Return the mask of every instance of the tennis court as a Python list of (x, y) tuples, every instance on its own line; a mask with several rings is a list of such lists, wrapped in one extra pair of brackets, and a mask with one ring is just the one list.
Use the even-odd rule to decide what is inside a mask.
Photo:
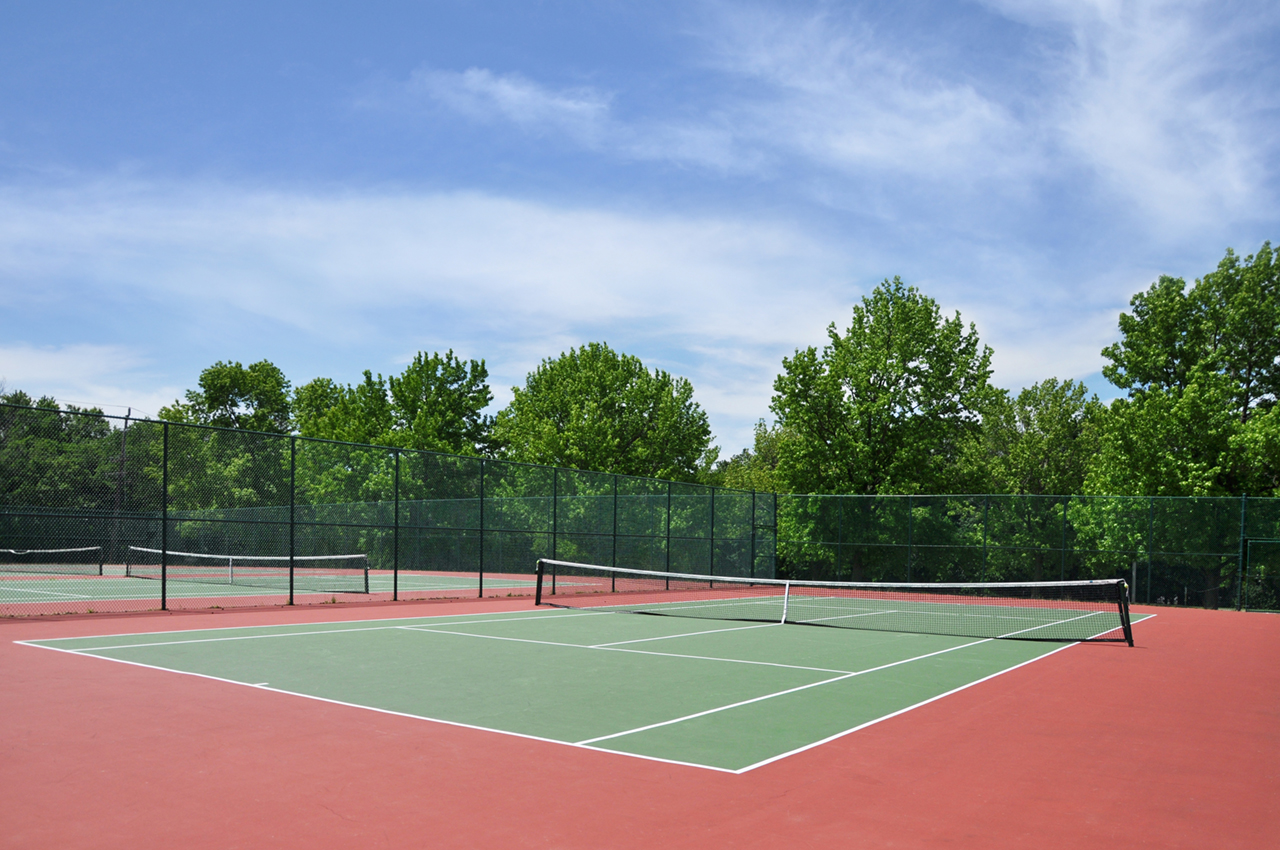
[(1061, 650), (1068, 644), (809, 627), (771, 623), (732, 623), (698, 619), (636, 616), (613, 610), (541, 610), (510, 613), (135, 635), (98, 636), (31, 642), (27, 645), (171, 671), (433, 721), (721, 771), (745, 772), (865, 727)]
[(538, 608), (530, 597), (411, 603), (354, 610), (330, 606), (250, 611), (156, 613), (121, 617), (1, 621), (0, 741), (5, 753), (6, 838), (12, 846), (351, 847), (772, 847), (1103, 846), (1264, 847), (1277, 826), (1274, 706), (1280, 687), (1280, 617), (1222, 611), (1135, 609), (1135, 645), (1025, 641), (638, 615), (607, 610)]
[[(0, 571), (0, 616), (9, 613), (7, 606), (13, 607), (15, 612), (29, 613), (40, 605), (50, 613), (78, 610), (109, 610), (111, 602), (123, 600), (153, 600), (159, 608), (159, 582), (156, 578), (138, 578), (127, 576), (123, 565), (107, 564), (101, 576), (56, 575), (10, 570)], [(313, 598), (378, 599), (391, 597), (394, 587), (402, 595), (476, 595), (480, 581), (474, 573), (436, 573), (401, 571), (398, 578), (387, 571), (370, 570), (368, 574), (368, 593), (339, 589), (324, 591), (299, 590), (296, 594), (300, 602)], [(287, 584), (265, 582), (245, 575), (232, 584), (215, 574), (207, 577), (169, 577), (166, 582), (165, 594), (171, 607), (183, 607), (184, 603), (200, 607), (225, 604), (228, 597), (250, 598), (287, 593)], [(486, 592), (532, 593), (535, 580), (530, 576), (500, 575), (484, 576)]]

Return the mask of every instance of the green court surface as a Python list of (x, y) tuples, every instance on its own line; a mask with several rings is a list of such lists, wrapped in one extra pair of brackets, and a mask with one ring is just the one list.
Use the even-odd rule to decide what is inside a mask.
[[(430, 720), (645, 758), (740, 773), (838, 737), (1073, 645), (844, 629), (658, 617), (604, 611), (534, 610), (493, 614), (226, 629), (33, 641), (24, 644), (213, 678), (227, 682)], [(1097, 651), (1086, 645), (1072, 651)]]
[[(7, 572), (0, 580), (0, 602), (48, 602), (64, 600), (110, 600), (159, 599), (160, 581), (153, 579), (128, 578), (121, 575), (55, 577)], [(208, 582), (170, 578), (166, 583), (166, 595), (175, 598), (194, 598), (236, 596), (258, 596), (287, 594), (287, 585), (279, 587)], [(478, 589), (475, 575), (440, 575), (402, 571), (399, 578), (398, 589), (402, 592), (421, 592)], [(500, 576), (485, 576), (485, 589), (532, 589), (535, 580)], [(388, 573), (370, 573), (369, 580), (369, 593), (392, 593), (394, 578)], [(298, 594), (318, 592), (298, 590)]]

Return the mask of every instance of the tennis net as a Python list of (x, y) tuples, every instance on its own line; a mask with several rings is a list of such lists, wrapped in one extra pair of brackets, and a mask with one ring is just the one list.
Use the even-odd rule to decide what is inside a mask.
[(672, 616), (799, 624), (971, 637), (1061, 641), (1105, 640), (1133, 643), (1129, 617), (1127, 584), (1122, 579), (1068, 582), (895, 584), (773, 580), (656, 572), (591, 565), (544, 559), (537, 564), (536, 604), (568, 608), (588, 608)]
[(103, 575), (103, 555), (101, 546), (53, 549), (0, 549), (0, 572), (26, 574), (79, 575)]
[(290, 584), (290, 561), (293, 566), (293, 589), (300, 592), (369, 593), (368, 559), (366, 554), (290, 556), (237, 555), (181, 552), (130, 546), (124, 574), (133, 578), (160, 579), (162, 554), (166, 580), (269, 588), (288, 591)]

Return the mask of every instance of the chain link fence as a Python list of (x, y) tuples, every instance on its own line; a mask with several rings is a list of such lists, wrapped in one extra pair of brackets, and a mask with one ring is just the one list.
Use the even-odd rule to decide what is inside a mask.
[(0, 616), (530, 594), (538, 557), (612, 566), (731, 576), (857, 581), (1020, 581), (1125, 577), (1136, 603), (1280, 609), (1280, 499), (1021, 496), (833, 496), (756, 493), (651, 479), (314, 439), (0, 404)]
[(770, 577), (774, 576), (774, 496), (691, 484), (281, 435), (0, 404), (0, 616), (482, 596), (532, 594), (536, 561), (542, 557), (706, 574)]
[(777, 509), (777, 574), (788, 578), (860, 581), (955, 582), (1064, 580), (1126, 578), (1134, 602), (1155, 604), (1272, 609), (1280, 608), (1280, 499), (1232, 497), (1214, 498), (992, 495), (936, 496), (850, 496), (778, 495)]

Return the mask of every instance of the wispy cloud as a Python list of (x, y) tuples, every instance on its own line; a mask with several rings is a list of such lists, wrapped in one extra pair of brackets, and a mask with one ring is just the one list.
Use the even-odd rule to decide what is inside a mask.
[[(558, 206), (476, 193), (296, 195), (232, 189), (98, 184), (57, 194), (9, 192), (0, 199), (0, 279), (28, 282), (27, 290), (151, 305), (147, 325), (184, 336), (189, 347), (212, 325), (229, 330), (214, 337), (208, 363), (245, 349), (246, 339), (290, 334), (297, 347), (337, 344), (376, 353), (377, 360), (357, 364), (380, 369), (418, 349), (456, 348), (463, 356), (489, 358), (499, 400), (540, 360), (587, 341), (603, 339), (694, 381), (715, 377), (723, 403), (708, 409), (728, 417), (729, 432), (744, 408), (764, 415), (775, 365), (796, 345), (820, 339), (821, 328), (851, 302), (849, 257), (787, 224), (741, 218), (643, 214)], [(9, 383), (44, 382), (63, 369), (89, 386), (104, 375), (136, 367), (120, 359), (45, 352), (29, 345), (5, 354), (5, 363), (45, 363), (43, 370), (16, 367)], [(29, 327), (17, 337), (35, 343), (42, 329)], [(731, 363), (710, 351), (739, 351)]]
[(1274, 201), (1278, 70), (1254, 39), (1259, 21), (1273, 30), (1278, 13), (1261, 6), (1226, 12), (1216, 3), (1146, 0), (1032, 3), (1025, 0), (989, 0), (989, 10), (1024, 27), (1029, 68), (1010, 61), (991, 85), (914, 43), (904, 34), (873, 25), (855, 9), (810, 11), (759, 5), (715, 6), (697, 31), (703, 67), (720, 76), (713, 107), (692, 116), (684, 103), (679, 111), (618, 115), (630, 92), (550, 87), (522, 76), (475, 68), (460, 72), (422, 68), (402, 88), (476, 120), (506, 121), (533, 133), (554, 134), (601, 154), (743, 170), (794, 182), (838, 208), (852, 208), (888, 220), (916, 218), (929, 206), (937, 225), (967, 227), (998, 203), (1041, 210), (1064, 195), (1140, 229), (1174, 238), (1227, 219), (1254, 218), (1257, 205)]
[(1280, 19), (1273, 5), (1202, 2), (1142, 2), (1028, 3), (1021, 0), (992, 0), (993, 8), (1045, 31), (1065, 33), (1068, 46), (1049, 55), (1056, 85), (1046, 97), (1049, 105), (1045, 129), (1054, 130), (1067, 155), (1095, 171), (1103, 191), (1135, 206), (1160, 226), (1176, 228), (1175, 238), (1227, 218), (1252, 218), (1257, 204), (1274, 202), (1276, 140), (1274, 115), (1280, 101), (1274, 46), (1253, 42)]
[(596, 145), (607, 128), (610, 96), (588, 87), (555, 90), (536, 83), (518, 74), (497, 74), (487, 69), (473, 68), (460, 72), (421, 68), (412, 73), (405, 87), (408, 92), (428, 96), (474, 119), (481, 120), (504, 119), (531, 130), (562, 131), (583, 144)]
[(71, 403), (84, 407), (101, 406), (106, 413), (124, 415), (128, 408), (112, 404), (114, 399), (131, 398), (137, 406), (132, 411), (134, 416), (155, 416), (161, 407), (172, 402), (179, 394), (178, 389), (151, 384), (141, 391), (127, 386), (150, 379), (154, 383), (154, 364), (146, 354), (138, 349), (119, 345), (75, 344), (41, 346), (19, 343), (0, 345), (0, 382), (10, 391), (23, 390), (34, 397), (50, 394), (61, 403)]

